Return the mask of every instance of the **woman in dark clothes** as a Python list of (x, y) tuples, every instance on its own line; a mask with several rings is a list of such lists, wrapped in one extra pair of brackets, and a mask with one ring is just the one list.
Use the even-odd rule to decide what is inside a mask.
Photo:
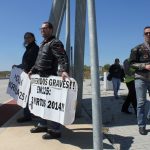
[[(34, 34), (30, 32), (26, 32), (24, 35), (24, 46), (26, 49), (26, 50), (22, 58), (22, 63), (19, 65), (13, 65), (13, 67), (17, 67), (23, 69), (24, 71), (24, 72), (28, 73), (31, 69), (35, 63), (35, 61), (37, 57), (39, 49), (39, 48), (35, 42), (35, 38)], [(32, 120), (30, 110), (29, 112), (28, 104), (25, 109), (24, 107), (24, 116), (20, 118), (17, 119), (17, 122), (22, 123), (27, 121), (31, 121)]]

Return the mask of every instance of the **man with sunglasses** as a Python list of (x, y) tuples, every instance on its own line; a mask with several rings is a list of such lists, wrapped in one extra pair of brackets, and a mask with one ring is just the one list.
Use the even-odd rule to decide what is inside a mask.
[(130, 59), (131, 65), (134, 69), (135, 67), (135, 85), (137, 100), (137, 120), (139, 128), (139, 132), (141, 135), (145, 135), (147, 134), (146, 127), (146, 119), (145, 110), (146, 98), (147, 90), (150, 91), (150, 26), (148, 26), (144, 28), (144, 43), (141, 44), (137, 46), (131, 50)]
[[(41, 30), (41, 34), (44, 39), (40, 46), (39, 51), (35, 64), (32, 68), (28, 74), (29, 74), (29, 77), (32, 74), (38, 74), (42, 77), (48, 77), (51, 75), (57, 76), (59, 74), (63, 79), (68, 78), (69, 78), (68, 74), (69, 70), (69, 63), (68, 58), (64, 49), (64, 47), (61, 41), (57, 39), (52, 35), (53, 33), (53, 25), (49, 22), (44, 22), (41, 27), (40, 30)], [(61, 126), (59, 123), (51, 121), (48, 123), (46, 122), (48, 121), (41, 118), (39, 121), (38, 125), (30, 130), (32, 134), (33, 133), (46, 132), (48, 132), (41, 137), (44, 139), (53, 139), (60, 138), (61, 136)], [(50, 122), (50, 126), (49, 124)]]

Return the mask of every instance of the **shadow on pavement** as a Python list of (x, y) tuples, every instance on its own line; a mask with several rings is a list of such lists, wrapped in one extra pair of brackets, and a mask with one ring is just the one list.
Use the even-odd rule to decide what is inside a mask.
[[(102, 110), (102, 120), (104, 125), (108, 127), (117, 126), (138, 125), (137, 124), (137, 119), (133, 109), (131, 105), (129, 109), (131, 112), (132, 110), (132, 114), (126, 114), (121, 112), (121, 109), (124, 102), (125, 98), (124, 96), (119, 98), (120, 99), (116, 99), (112, 96), (108, 96), (110, 97), (102, 97), (100, 98), (101, 102)], [(87, 99), (83, 99), (82, 104), (82, 105), (84, 109), (92, 120), (92, 108), (91, 99), (89, 98), (85, 98)], [(148, 101), (147, 100), (146, 107), (146, 112), (147, 114), (150, 104), (150, 102)], [(148, 125), (150, 122), (147, 122)]]
[[(61, 143), (73, 145), (81, 148), (82, 149), (93, 149), (93, 139), (92, 128), (74, 128), (70, 130), (70, 129), (64, 127), (63, 130), (63, 138), (62, 138), (59, 140)], [(103, 148), (106, 149), (113, 149), (112, 145), (107, 143), (103, 143)]]
[(118, 147), (117, 148), (121, 150), (129, 150), (131, 146), (134, 141), (133, 142), (134, 138), (131, 136), (126, 136), (126, 137), (114, 134), (115, 135), (107, 134), (108, 138), (110, 141), (114, 146), (115, 148), (118, 144)]
[(16, 105), (14, 101), (11, 101), (7, 103), (0, 106), (0, 115), (1, 113), (0, 122), (0, 126), (1, 126), (5, 123), (14, 115), (22, 108), (20, 106)]

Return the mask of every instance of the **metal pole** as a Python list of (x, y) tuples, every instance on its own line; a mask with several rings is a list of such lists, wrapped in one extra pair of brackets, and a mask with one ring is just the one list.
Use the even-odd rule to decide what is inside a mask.
[(103, 148), (103, 144), (102, 127), (102, 123), (101, 106), (100, 93), (99, 76), (99, 68), (98, 49), (97, 38), (96, 23), (95, 6), (95, 0), (87, 0), (88, 6), (88, 15), (89, 33), (90, 50), (91, 66), (91, 74), (92, 92), (92, 109), (93, 127), (93, 144), (94, 150), (102, 150)]
[(66, 0), (66, 52), (68, 56), (70, 62), (70, 0)]
[(83, 75), (84, 59), (84, 55), (85, 37), (85, 32), (86, 14), (86, 0), (76, 0), (76, 8), (75, 25), (75, 35), (74, 52), (74, 77), (76, 80), (78, 84), (78, 90), (77, 103), (76, 116), (79, 117), (81, 116), (81, 102), (82, 98), (83, 84)]
[(61, 17), (63, 10), (62, 12), (63, 8), (64, 4), (65, 4), (66, 0), (53, 0), (53, 2), (50, 14), (48, 21), (50, 21), (53, 25), (54, 29), (53, 27), (53, 33), (55, 36), (60, 22), (60, 18), (64, 17), (62, 15)]
[(61, 14), (58, 25), (56, 33), (56, 38), (59, 38), (61, 28), (62, 24), (62, 23), (64, 16), (66, 5), (66, 0), (64, 0), (64, 5), (63, 3)]
[(70, 52), (70, 69), (71, 67), (70, 72), (71, 77), (73, 77), (74, 73), (74, 69), (73, 56), (73, 49), (71, 45)]

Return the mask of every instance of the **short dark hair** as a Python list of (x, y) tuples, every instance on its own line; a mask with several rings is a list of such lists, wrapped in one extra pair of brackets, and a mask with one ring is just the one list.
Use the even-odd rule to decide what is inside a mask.
[(116, 57), (115, 62), (120, 62), (119, 58), (117, 58)]
[(53, 29), (53, 27), (52, 23), (45, 21), (47, 22), (43, 22), (43, 24), (47, 24), (50, 29)]
[(145, 30), (150, 28), (150, 26), (146, 26), (144, 29), (144, 32)]
[(33, 37), (35, 42), (35, 37), (33, 33), (29, 32), (27, 32), (24, 34), (24, 38), (29, 35)]

